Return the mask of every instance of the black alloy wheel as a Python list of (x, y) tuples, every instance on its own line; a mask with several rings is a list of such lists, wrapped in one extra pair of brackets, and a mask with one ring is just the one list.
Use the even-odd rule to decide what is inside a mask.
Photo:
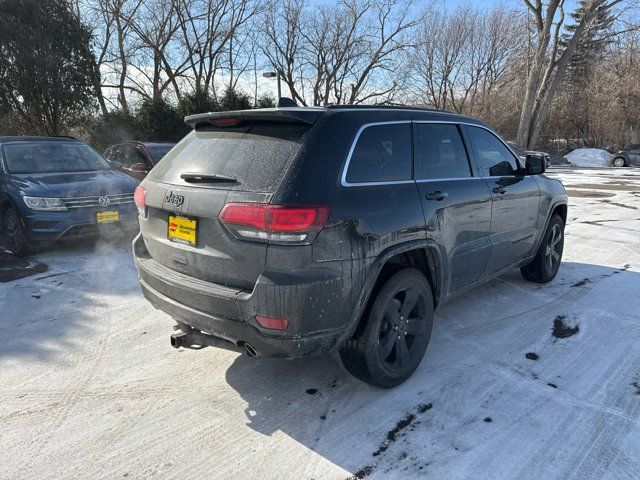
[(344, 366), (354, 376), (370, 384), (384, 388), (391, 388), (401, 383), (411, 376), (421, 362), (429, 343), (433, 322), (434, 302), (430, 284), (421, 272), (412, 268), (404, 268), (389, 276), (384, 284), (375, 293), (354, 335), (341, 347), (340, 354)]
[(527, 280), (537, 283), (547, 283), (554, 279), (559, 269), (562, 259), (564, 244), (564, 222), (559, 215), (554, 214), (550, 220), (535, 257), (525, 266), (521, 268), (522, 276)]
[(26, 239), (24, 229), (22, 225), (21, 220), (17, 212), (13, 207), (9, 207), (5, 212), (4, 217), (4, 243), (6, 248), (12, 253), (17, 255), (25, 252), (26, 248)]
[(380, 358), (385, 368), (391, 372), (401, 372), (406, 365), (410, 365), (412, 361), (421, 351), (420, 337), (425, 337), (427, 328), (426, 315), (426, 302), (424, 296), (417, 286), (409, 285), (400, 288), (390, 300), (385, 310), (383, 322), (381, 326), (379, 340), (379, 350)]

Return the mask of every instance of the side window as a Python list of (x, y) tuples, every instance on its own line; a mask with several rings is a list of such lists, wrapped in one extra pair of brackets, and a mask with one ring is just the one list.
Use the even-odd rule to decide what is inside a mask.
[(134, 150), (134, 148), (130, 146), (123, 146), (121, 147), (120, 148), (120, 161), (124, 167), (129, 167), (129, 169), (134, 162), (134, 157), (132, 154), (132, 150)]
[(129, 168), (133, 165), (137, 163), (145, 163), (146, 165), (146, 160), (144, 156), (136, 147), (132, 146), (122, 146), (121, 149), (121, 162), (124, 166)]
[(415, 129), (416, 139), (415, 157), (420, 168), (417, 178), (422, 179), (466, 178), (471, 176), (467, 155), (457, 126), (452, 124), (418, 124)]
[(122, 147), (118, 146), (114, 146), (109, 149), (109, 154), (107, 158), (110, 160), (116, 161), (122, 163), (123, 161)]
[(132, 165), (137, 163), (141, 163), (145, 165), (147, 167), (149, 163), (143, 152), (139, 149), (137, 148), (133, 148), (132, 151)]
[(469, 126), (467, 130), (472, 147), (475, 154), (481, 167), (484, 167), (485, 175), (492, 176), (511, 176), (515, 175), (518, 169), (518, 165), (514, 156), (504, 144), (492, 133), (482, 128)]
[(412, 168), (410, 123), (403, 123), (399, 124), (393, 124), (373, 125), (366, 128), (362, 131), (352, 152), (346, 177), (346, 181), (350, 183), (384, 182), (408, 180), (412, 180)]

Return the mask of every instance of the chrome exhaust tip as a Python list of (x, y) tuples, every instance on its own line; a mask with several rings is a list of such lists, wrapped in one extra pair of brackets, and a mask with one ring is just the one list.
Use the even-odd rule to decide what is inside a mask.
[(250, 344), (248, 343), (244, 343), (245, 353), (246, 351), (247, 356), (251, 357), (255, 357), (259, 355), (258, 351)]

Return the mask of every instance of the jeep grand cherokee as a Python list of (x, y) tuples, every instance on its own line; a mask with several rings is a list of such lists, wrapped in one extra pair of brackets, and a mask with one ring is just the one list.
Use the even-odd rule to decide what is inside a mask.
[(135, 193), (142, 233), (133, 242), (142, 291), (151, 304), (174, 317), (179, 331), (172, 336), (173, 346), (228, 345), (256, 354), (286, 358), (337, 350), (346, 368), (358, 378), (381, 387), (393, 387), (408, 378), (420, 363), (429, 341), (435, 309), (450, 298), (511, 269), (520, 268), (525, 279), (545, 283), (556, 277), (562, 254), (568, 200), (561, 182), (546, 177), (544, 159), (529, 155), (524, 163), (492, 129), (478, 120), (445, 112), (406, 108), (337, 106), (324, 108), (284, 108), (201, 114), (185, 118), (193, 129), (147, 176)]

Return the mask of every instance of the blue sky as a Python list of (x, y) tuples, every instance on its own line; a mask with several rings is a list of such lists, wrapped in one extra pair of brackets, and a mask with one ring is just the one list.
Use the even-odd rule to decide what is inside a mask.
[[(444, 5), (448, 8), (454, 8), (460, 5), (465, 5), (493, 7), (500, 5), (503, 5), (514, 8), (520, 8), (525, 9), (526, 7), (523, 0), (481, 0), (477, 1), (471, 0), (441, 0)], [(577, 0), (565, 0), (565, 11), (569, 12), (573, 10), (577, 4)], [(416, 4), (418, 5), (424, 2), (417, 1)]]
[[(440, 0), (440, 2), (448, 9), (452, 10), (461, 5), (482, 6), (489, 8), (501, 5), (516, 9), (521, 9), (524, 11), (526, 8), (525, 4), (523, 0)], [(578, 3), (578, 0), (565, 0), (565, 12), (569, 13), (575, 9)], [(335, 0), (309, 0), (310, 4), (334, 3)], [(415, 5), (418, 9), (427, 2), (426, 0), (414, 0)]]

